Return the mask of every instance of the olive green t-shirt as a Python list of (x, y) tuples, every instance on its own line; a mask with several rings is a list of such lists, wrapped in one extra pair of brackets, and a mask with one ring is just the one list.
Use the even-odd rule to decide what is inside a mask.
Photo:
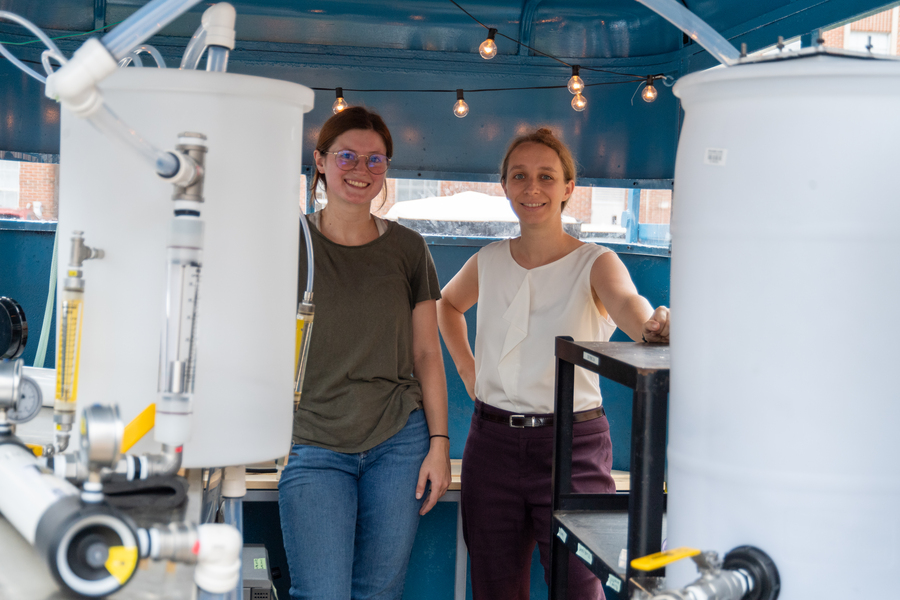
[[(314, 259), (314, 293), (315, 315), (300, 404), (293, 423), (293, 443), (313, 445), (344, 453), (364, 452), (388, 439), (403, 428), (411, 412), (422, 407), (421, 387), (413, 372), (412, 310), (418, 302), (440, 298), (440, 287), (431, 255), (421, 235), (394, 222), (387, 222), (387, 230), (375, 240), (362, 246), (343, 246), (329, 240), (310, 222)], [(306, 246), (301, 243), (299, 283), (301, 296), (307, 280)]]

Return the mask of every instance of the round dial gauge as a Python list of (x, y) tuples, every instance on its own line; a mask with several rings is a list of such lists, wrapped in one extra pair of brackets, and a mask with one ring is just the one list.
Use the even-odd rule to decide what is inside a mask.
[(7, 415), (10, 421), (18, 424), (27, 422), (36, 417), (42, 406), (42, 394), (39, 386), (34, 380), (26, 376), (22, 376), (20, 380), (19, 391), (19, 397), (14, 408), (8, 411)]

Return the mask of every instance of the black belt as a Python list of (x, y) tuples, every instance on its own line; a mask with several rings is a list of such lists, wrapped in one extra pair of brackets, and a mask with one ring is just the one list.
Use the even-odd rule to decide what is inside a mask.
[[(500, 415), (487, 412), (481, 409), (478, 413), (479, 418), (492, 422), (506, 424), (513, 428), (538, 427), (552, 426), (554, 423), (554, 419), (553, 415), (544, 416), (526, 415), (517, 414), (511, 415)], [(583, 422), (605, 416), (605, 411), (603, 406), (594, 409), (573, 414), (573, 418), (574, 422)]]

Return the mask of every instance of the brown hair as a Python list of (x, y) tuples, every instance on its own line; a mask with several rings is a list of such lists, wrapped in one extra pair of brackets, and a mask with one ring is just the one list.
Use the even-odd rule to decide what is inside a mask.
[[(315, 149), (321, 153), (329, 151), (336, 138), (348, 131), (357, 129), (374, 131), (380, 135), (384, 142), (388, 158), (392, 158), (393, 147), (391, 134), (380, 115), (361, 106), (352, 106), (334, 115), (327, 120), (320, 131)], [(310, 186), (311, 192), (314, 196), (317, 184), (321, 181), (327, 190), (326, 176), (315, 168)], [(387, 196), (387, 186), (386, 181), (382, 191), (385, 200)]]
[[(547, 128), (541, 128), (531, 133), (521, 135), (513, 139), (506, 152), (500, 167), (500, 176), (501, 182), (505, 183), (508, 169), (510, 156), (515, 149), (524, 143), (535, 143), (547, 146), (557, 153), (562, 165), (565, 182), (576, 181), (576, 165), (570, 149)], [(568, 199), (561, 204), (564, 211)]]

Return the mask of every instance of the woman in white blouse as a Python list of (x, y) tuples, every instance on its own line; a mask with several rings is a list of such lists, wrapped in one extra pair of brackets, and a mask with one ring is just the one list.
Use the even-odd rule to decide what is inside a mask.
[[(535, 542), (539, 545), (545, 578), (549, 579), (550, 505), (555, 365), (554, 338), (564, 334), (580, 341), (607, 341), (617, 326), (636, 341), (668, 342), (670, 312), (664, 307), (654, 308), (637, 292), (628, 272), (616, 254), (605, 247), (584, 243), (563, 232), (562, 212), (575, 187), (575, 164), (569, 149), (546, 128), (513, 139), (501, 165), (501, 184), (520, 222), (521, 237), (489, 244), (470, 259), (442, 291), (437, 311), (441, 333), (467, 390), (476, 404), (463, 458), (462, 510), (464, 533), (471, 560), (471, 575), (474, 600), (529, 599), (529, 566)], [(610, 474), (612, 453), (608, 422), (603, 409), (597, 376), (576, 368), (572, 492), (611, 493), (616, 490)], [(569, 569), (569, 598), (604, 598), (601, 583), (574, 558)], [(477, 303), (477, 327), (474, 355), (469, 344), (464, 313)]]

